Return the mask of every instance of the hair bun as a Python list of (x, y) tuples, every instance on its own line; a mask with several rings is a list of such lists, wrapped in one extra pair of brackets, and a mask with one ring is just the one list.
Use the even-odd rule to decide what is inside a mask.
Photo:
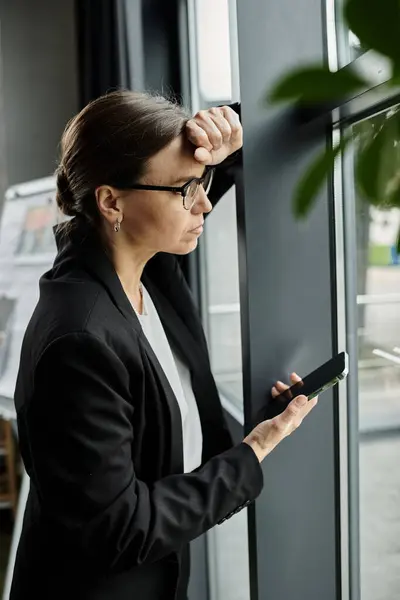
[(57, 176), (56, 185), (57, 186), (56, 199), (57, 204), (62, 213), (68, 216), (73, 217), (78, 214), (76, 202), (72, 191), (69, 184), (67, 176), (63, 167), (60, 165), (56, 172)]

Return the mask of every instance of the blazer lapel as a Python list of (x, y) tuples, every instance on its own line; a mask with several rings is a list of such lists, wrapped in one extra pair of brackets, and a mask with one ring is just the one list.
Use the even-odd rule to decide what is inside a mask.
[(73, 255), (83, 262), (86, 268), (106, 289), (116, 307), (124, 317), (129, 325), (137, 332), (140, 342), (146, 353), (156, 373), (164, 393), (170, 413), (171, 439), (171, 473), (183, 473), (183, 445), (182, 422), (178, 402), (166, 376), (151, 346), (143, 333), (139, 320), (125, 292), (112, 264), (95, 232), (91, 232), (89, 228), (80, 224), (65, 237), (54, 227), (57, 246), (59, 251), (54, 264), (54, 268)]
[(167, 401), (170, 417), (171, 437), (170, 435), (171, 447), (171, 456), (170, 473), (175, 474), (182, 473), (184, 469), (183, 452), (183, 439), (182, 420), (179, 405), (174, 393), (164, 372), (152, 348), (142, 330), (139, 335), (139, 340), (147, 355), (157, 375)]

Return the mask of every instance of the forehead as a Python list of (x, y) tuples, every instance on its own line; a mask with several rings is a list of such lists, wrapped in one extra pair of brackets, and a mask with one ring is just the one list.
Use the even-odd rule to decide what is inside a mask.
[(164, 148), (149, 160), (147, 169), (145, 179), (153, 183), (160, 182), (166, 185), (176, 181), (182, 176), (201, 177), (204, 171), (204, 165), (197, 162), (194, 158), (195, 147), (189, 142), (184, 133), (173, 140), (168, 146)]

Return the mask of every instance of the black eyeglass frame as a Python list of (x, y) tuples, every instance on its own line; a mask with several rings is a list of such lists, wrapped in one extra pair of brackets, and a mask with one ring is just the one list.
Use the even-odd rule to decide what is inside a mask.
[[(182, 194), (183, 203), (183, 208), (186, 210), (191, 210), (195, 202), (199, 187), (204, 183), (205, 179), (211, 175), (210, 179), (206, 193), (208, 192), (212, 183), (215, 171), (215, 168), (206, 168), (206, 169), (202, 177), (198, 178), (193, 178), (188, 181), (182, 186), (178, 187), (166, 186), (151, 185), (141, 184), (134, 184), (126, 187), (126, 189), (138, 190), (155, 191), (163, 191)], [(193, 201), (190, 207), (188, 209), (185, 205), (185, 199), (187, 195), (189, 188), (195, 181), (198, 185), (196, 192), (193, 197)]]

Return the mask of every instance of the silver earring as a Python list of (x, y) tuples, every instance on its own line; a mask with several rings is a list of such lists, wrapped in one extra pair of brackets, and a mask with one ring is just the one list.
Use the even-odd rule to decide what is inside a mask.
[(114, 226), (114, 230), (117, 234), (120, 230), (120, 227), (121, 223), (120, 223), (119, 219), (117, 219)]

